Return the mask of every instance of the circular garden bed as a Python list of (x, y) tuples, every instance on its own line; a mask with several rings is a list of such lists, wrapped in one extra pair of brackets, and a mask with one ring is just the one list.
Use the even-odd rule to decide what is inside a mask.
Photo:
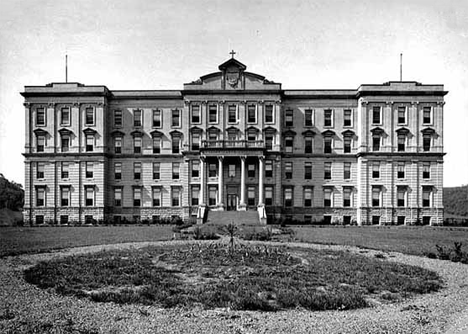
[(415, 294), (429, 293), (440, 289), (443, 281), (436, 273), (419, 267), (400, 264), (390, 261), (384, 257), (369, 257), (344, 251), (319, 250), (257, 244), (227, 244), (220, 242), (147, 247), (141, 249), (108, 251), (67, 257), (40, 263), (26, 270), (24, 274), (27, 281), (42, 288), (50, 288), (63, 295), (71, 295), (99, 302), (131, 303), (157, 305), (167, 308), (200, 306), (208, 309), (228, 307), (237, 310), (255, 310), (272, 311), (300, 307), (310, 310), (341, 310), (367, 307), (374, 303), (393, 302), (408, 298)]

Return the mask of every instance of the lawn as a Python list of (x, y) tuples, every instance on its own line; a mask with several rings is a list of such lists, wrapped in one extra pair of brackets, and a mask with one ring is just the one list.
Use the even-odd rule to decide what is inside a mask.
[(99, 226), (79, 227), (8, 227), (0, 228), (0, 257), (25, 253), (35, 253), (65, 248), (106, 244), (168, 240), (173, 237), (172, 226), (166, 225), (157, 225), (153, 226), (113, 226), (103, 227)]
[(439, 290), (443, 282), (436, 273), (422, 268), (390, 262), (383, 258), (375, 258), (346, 252), (239, 244), (235, 247), (218, 242), (182, 246), (148, 247), (137, 250), (108, 251), (62, 258), (40, 263), (25, 271), (25, 280), (42, 288), (52, 288), (59, 294), (88, 298), (96, 302), (113, 302), (121, 304), (135, 304), (156, 305), (168, 308), (179, 306), (188, 307), (199, 305), (207, 309), (228, 307), (235, 310), (250, 310), (273, 311), (299, 307), (313, 311), (355, 309), (369, 306), (369, 299), (384, 302), (398, 301), (415, 295)]
[(423, 255), (436, 252), (436, 244), (441, 246), (453, 248), (455, 242), (462, 242), (464, 251), (468, 251), (468, 228), (436, 227), (295, 227), (296, 239), (303, 242), (327, 244), (346, 245), (388, 251), (394, 251), (412, 255)]

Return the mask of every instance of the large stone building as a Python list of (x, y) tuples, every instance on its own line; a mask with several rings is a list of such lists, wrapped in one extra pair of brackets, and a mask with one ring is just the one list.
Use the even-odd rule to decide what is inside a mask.
[(307, 223), (405, 224), (441, 224), (443, 219), (443, 109), (445, 92), (442, 85), (425, 85), (415, 82), (391, 82), (375, 85), (361, 85), (358, 89), (340, 90), (283, 90), (281, 85), (246, 70), (246, 66), (233, 57), (219, 66), (219, 70), (184, 85), (183, 90), (110, 90), (105, 86), (88, 86), (77, 83), (53, 83), (43, 86), (26, 86), (24, 91), (26, 120), (25, 157), (25, 219), (35, 223), (54, 221), (60, 223), (105, 220), (113, 222), (175, 218), (204, 220), (214, 211), (256, 211), (261, 222), (293, 219)]

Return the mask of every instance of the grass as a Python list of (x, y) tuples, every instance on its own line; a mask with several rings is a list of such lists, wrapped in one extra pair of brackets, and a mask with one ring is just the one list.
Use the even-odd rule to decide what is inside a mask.
[(34, 253), (45, 252), (53, 250), (74, 247), (131, 242), (138, 242), (168, 240), (173, 236), (172, 226), (166, 225), (157, 225), (155, 226), (115, 226), (103, 227), (101, 226), (83, 227), (6, 227), (0, 228), (0, 257), (29, 253)]
[(435, 244), (445, 247), (452, 247), (455, 242), (462, 242), (466, 248), (468, 245), (468, 229), (464, 228), (438, 227), (334, 227), (293, 227), (297, 239), (302, 242), (328, 244), (345, 245), (354, 246), (385, 251), (394, 251), (412, 255), (416, 255), (420, 256), (436, 252)]
[(208, 244), (194, 244), (181, 247), (149, 247), (138, 250), (109, 251), (64, 258), (41, 263), (25, 271), (25, 280), (42, 288), (52, 288), (60, 294), (77, 296), (99, 302), (155, 304), (168, 308), (177, 306), (190, 307), (197, 305), (210, 309), (224, 307), (240, 310), (255, 310), (272, 311), (300, 307), (310, 310), (341, 310), (367, 307), (371, 299), (384, 302), (406, 298), (414, 294), (426, 293), (439, 290), (442, 283), (438, 275), (422, 268), (395, 263), (345, 252), (324, 251), (265, 246), (247, 246), (238, 244), (233, 248), (220, 242)]

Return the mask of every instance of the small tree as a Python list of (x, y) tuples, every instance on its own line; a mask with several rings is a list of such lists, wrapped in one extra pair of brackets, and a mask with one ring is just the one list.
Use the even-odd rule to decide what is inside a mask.
[(234, 239), (238, 229), (234, 222), (230, 222), (225, 228), (225, 229), (228, 234), (230, 238), (229, 244), (230, 246), (230, 252), (232, 253), (234, 250)]

